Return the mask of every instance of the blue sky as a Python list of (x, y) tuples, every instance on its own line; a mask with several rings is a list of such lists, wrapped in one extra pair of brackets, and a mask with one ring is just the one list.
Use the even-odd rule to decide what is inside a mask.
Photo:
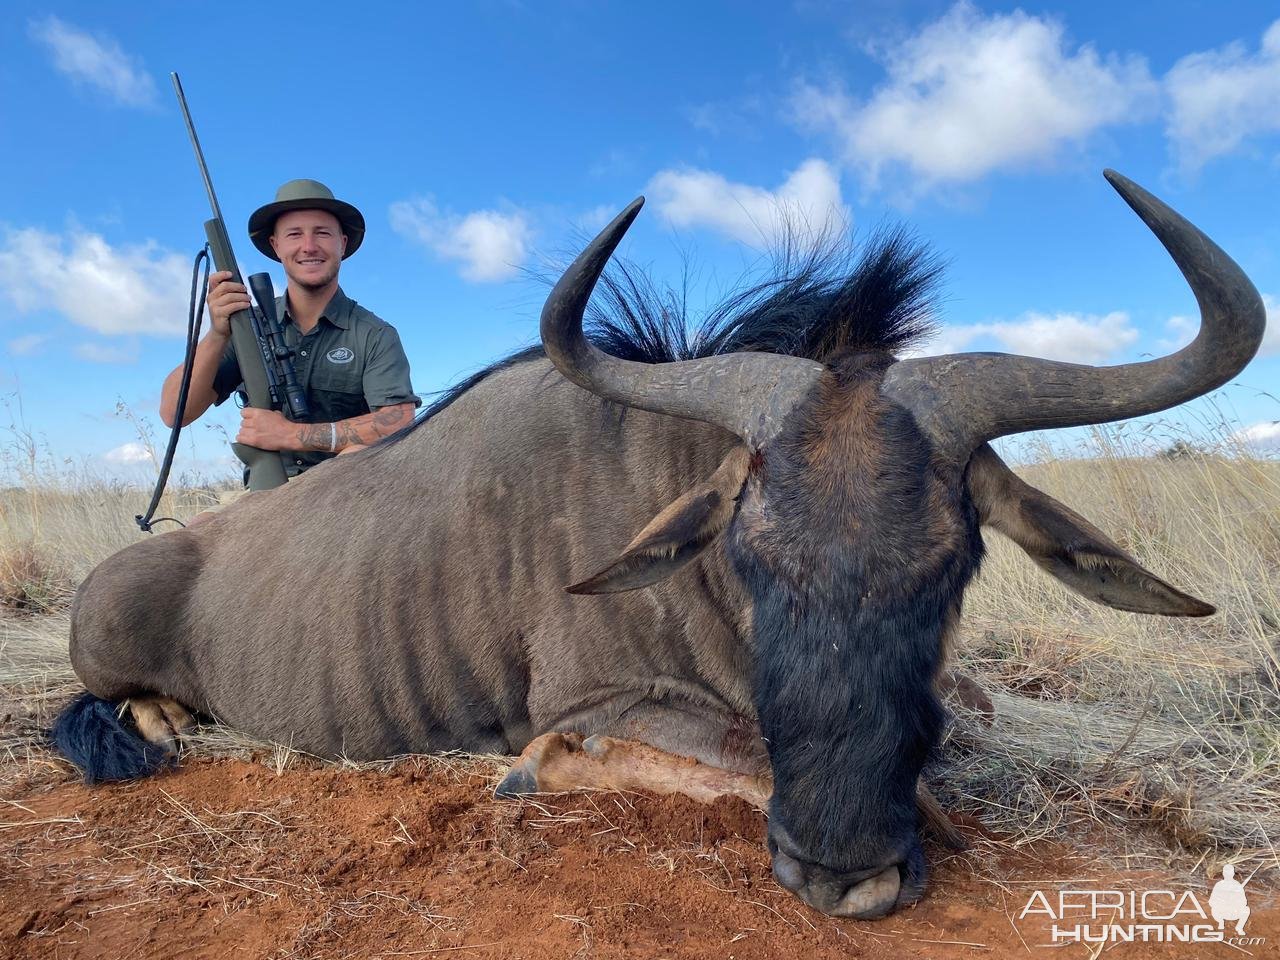
[[(1267, 300), (1274, 326), (1262, 353), (1217, 400), (1261, 445), (1279, 446), (1280, 306), (1280, 22), (1275, 4), (1176, 2), (1013, 4), (927, 2), (700, 4), (557, 3), (218, 5), (216, 15), (189, 4), (17, 3), (6, 4), (8, 28), (0, 38), (0, 212), (0, 393), (50, 453), (101, 472), (145, 477), (152, 468), (136, 459), (137, 429), (119, 403), (163, 437), (155, 412), (162, 378), (181, 358), (191, 257), (202, 242), (206, 202), (167, 74), (180, 72), (245, 274), (269, 267), (242, 234), (248, 214), (291, 177), (316, 177), (362, 209), (370, 227), (363, 249), (342, 267), (343, 289), (399, 328), (419, 392), (425, 396), (534, 337), (544, 289), (525, 272), (558, 260), (637, 193), (650, 200), (624, 251), (672, 281), (688, 256), (708, 297), (758, 261), (782, 209), (817, 222), (840, 217), (856, 230), (905, 221), (950, 261), (937, 350), (996, 349), (1094, 363), (1122, 362), (1176, 347), (1188, 337), (1196, 305), (1169, 259), (1100, 177), (1108, 165), (1146, 185), (1200, 225), (1243, 265)], [(239, 419), (229, 407), (187, 429), (179, 469), (230, 476), (222, 433)]]

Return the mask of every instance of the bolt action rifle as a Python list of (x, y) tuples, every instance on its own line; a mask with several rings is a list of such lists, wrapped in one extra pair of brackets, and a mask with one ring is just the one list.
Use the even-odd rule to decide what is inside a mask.
[[(264, 272), (249, 276), (248, 286), (257, 305), (233, 314), (230, 319), (232, 343), (241, 370), (248, 406), (261, 409), (283, 410), (290, 420), (304, 421), (310, 413), (305, 393), (297, 381), (292, 361), (294, 351), (285, 344), (282, 326), (276, 313), (274, 292), (269, 275)], [(233, 282), (243, 283), (179, 78), (176, 72), (171, 75), (214, 216), (203, 224), (216, 269), (231, 272)], [(267, 451), (234, 442), (231, 449), (247, 467), (249, 490), (270, 489), (284, 484), (287, 478), (281, 455), (275, 451)]]

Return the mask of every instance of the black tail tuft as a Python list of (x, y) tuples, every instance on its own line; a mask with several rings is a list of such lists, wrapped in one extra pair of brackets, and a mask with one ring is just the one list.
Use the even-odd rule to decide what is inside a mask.
[(172, 764), (173, 760), (162, 748), (143, 739), (132, 725), (123, 722), (112, 704), (85, 691), (56, 718), (51, 737), (61, 753), (83, 771), (86, 783), (137, 779), (151, 775)]

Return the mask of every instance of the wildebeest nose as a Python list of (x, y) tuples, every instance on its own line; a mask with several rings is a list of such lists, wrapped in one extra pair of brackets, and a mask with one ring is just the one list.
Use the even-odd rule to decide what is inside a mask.
[(901, 875), (898, 865), (886, 868), (880, 873), (850, 887), (832, 909), (823, 911), (831, 915), (859, 919), (873, 919), (888, 915), (896, 906), (901, 885)]
[[(768, 836), (768, 845), (772, 858), (773, 875), (780, 885), (795, 894), (809, 906), (827, 915), (866, 920), (882, 917), (893, 911), (897, 905), (915, 902), (923, 891), (923, 859), (916, 845), (904, 864), (893, 864), (869, 876), (864, 873), (859, 879), (854, 880), (787, 853), (783, 846), (791, 846), (790, 838), (781, 828), (775, 827)], [(918, 886), (912, 879), (917, 873), (920, 879)], [(909, 876), (903, 880), (904, 867)]]
[(779, 884), (796, 895), (811, 907), (827, 915), (866, 920), (882, 917), (891, 912), (898, 903), (902, 885), (899, 865), (893, 865), (872, 876), (851, 884), (845, 884), (819, 866), (807, 865), (778, 850), (773, 856), (773, 873)]
[(781, 886), (790, 891), (795, 892), (804, 886), (806, 878), (804, 868), (800, 862), (779, 850), (775, 849), (772, 858), (772, 868), (775, 878)]

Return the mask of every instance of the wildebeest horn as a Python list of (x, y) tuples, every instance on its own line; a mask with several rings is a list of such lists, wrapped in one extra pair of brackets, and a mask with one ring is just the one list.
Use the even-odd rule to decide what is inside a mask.
[(1036, 429), (1085, 425), (1144, 415), (1172, 407), (1217, 388), (1239, 372), (1256, 353), (1264, 333), (1266, 314), (1260, 295), (1238, 265), (1194, 225), (1138, 185), (1110, 169), (1103, 174), (1164, 245), (1190, 285), (1201, 310), (1201, 327), (1194, 341), (1176, 353), (1149, 361), (1106, 367), (1096, 367), (999, 354), (961, 354), (901, 361), (888, 370), (882, 392), (910, 409), (935, 442), (965, 458), (979, 444), (994, 437)]
[(575, 260), (553, 289), (541, 313), (541, 335), (548, 356), (566, 378), (600, 396), (633, 407), (720, 425), (758, 449), (774, 436), (792, 408), (806, 396), (825, 371), (823, 365), (803, 358), (748, 352), (654, 365), (612, 357), (591, 344), (583, 334), (582, 323), (587, 301), (608, 260), (643, 205), (643, 198), (637, 198), (610, 223)]

